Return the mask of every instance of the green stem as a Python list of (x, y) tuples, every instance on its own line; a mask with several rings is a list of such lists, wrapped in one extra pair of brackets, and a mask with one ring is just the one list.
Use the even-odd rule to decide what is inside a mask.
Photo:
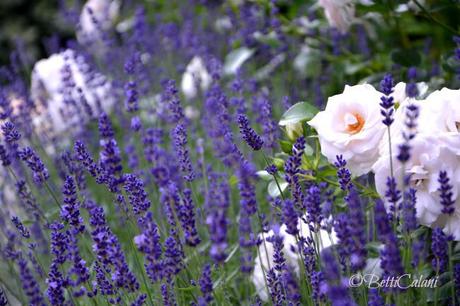
[(425, 16), (433, 22), (439, 25), (448, 31), (449, 31), (453, 34), (457, 35), (458, 33), (458, 31), (451, 27), (447, 25), (433, 17), (431, 13), (417, 0), (413, 0), (413, 1), (417, 6), (425, 15)]

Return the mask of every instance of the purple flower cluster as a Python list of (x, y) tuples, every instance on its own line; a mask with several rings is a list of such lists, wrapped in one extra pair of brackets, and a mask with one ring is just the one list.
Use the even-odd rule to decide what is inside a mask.
[(192, 191), (189, 189), (185, 189), (183, 192), (183, 196), (181, 204), (178, 210), (178, 216), (181, 222), (184, 233), (185, 239), (186, 244), (193, 247), (198, 245), (201, 241), (197, 231), (196, 225), (195, 210), (195, 206), (192, 199)]
[(348, 218), (348, 231), (351, 237), (350, 242), (350, 259), (351, 267), (353, 271), (357, 271), (363, 268), (366, 263), (367, 251), (365, 246), (366, 242), (366, 221), (364, 213), (364, 209), (360, 198), (357, 191), (355, 189), (351, 189), (346, 199), (347, 204), (349, 209)]
[(195, 177), (195, 175), (190, 158), (189, 152), (187, 148), (187, 135), (185, 126), (179, 122), (172, 132), (172, 138), (174, 141), (174, 147), (177, 158), (178, 158), (181, 170), (184, 174), (183, 178), (187, 181), (192, 181)]
[(404, 142), (398, 146), (399, 150), (397, 157), (398, 160), (403, 163), (407, 162), (410, 158), (410, 149), (411, 151), (410, 142), (415, 136), (415, 131), (417, 124), (416, 122), (419, 115), (419, 108), (415, 104), (411, 104), (407, 106), (405, 114), (406, 115), (405, 124), (407, 130), (403, 132), (403, 136)]
[(444, 233), (441, 228), (434, 228), (432, 235), (432, 242), (431, 247), (434, 257), (432, 263), (433, 269), (439, 273), (445, 272), (448, 264), (448, 242), (451, 238)]
[(297, 138), (292, 148), (292, 154), (286, 161), (284, 165), (285, 177), (286, 180), (289, 184), (291, 192), (295, 201), (296, 206), (301, 207), (303, 204), (303, 196), (300, 184), (299, 183), (298, 175), (302, 161), (302, 157), (304, 153), (306, 142), (304, 136)]
[(387, 183), (386, 181), (387, 189), (385, 193), (385, 196), (390, 204), (390, 210), (392, 219), (396, 222), (398, 218), (399, 206), (399, 202), (401, 198), (401, 193), (399, 189), (398, 188), (397, 183), (394, 177), (387, 177)]
[(62, 192), (64, 196), (64, 205), (62, 206), (61, 215), (62, 220), (69, 223), (75, 232), (83, 232), (85, 228), (84, 224), (83, 219), (80, 215), (80, 204), (77, 198), (76, 190), (76, 186), (73, 177), (67, 176), (63, 187)]
[(151, 204), (150, 200), (148, 199), (148, 195), (144, 189), (144, 182), (134, 174), (126, 174), (124, 177), (124, 188), (126, 192), (133, 211), (135, 215), (139, 215), (143, 214), (150, 208)]
[(27, 261), (21, 257), (18, 261), (19, 273), (21, 280), (21, 284), (23, 289), (25, 293), (28, 298), (30, 305), (44, 306), (46, 304), (39, 285), (32, 272), (28, 267)]
[(238, 122), (240, 130), (242, 137), (246, 142), (253, 150), (257, 151), (261, 149), (264, 143), (262, 139), (254, 130), (250, 125), (249, 120), (246, 115), (242, 114), (238, 115)]
[(8, 300), (5, 293), (1, 287), (0, 288), (0, 306), (7, 306), (8, 304)]
[(199, 280), (200, 289), (203, 296), (199, 298), (199, 305), (206, 305), (210, 304), (213, 300), (212, 291), (213, 293), (213, 283), (211, 277), (211, 266), (207, 263), (203, 268), (201, 276)]
[(443, 207), (442, 211), (444, 214), (451, 215), (454, 213), (455, 209), (454, 204), (455, 206), (455, 201), (453, 198), (452, 187), (453, 186), (449, 184), (449, 178), (446, 171), (440, 171), (438, 179), (439, 187), (438, 189), (440, 196), (441, 201), (440, 202)]
[(94, 242), (93, 247), (93, 252), (105, 271), (111, 271), (113, 284), (118, 288), (123, 288), (130, 292), (138, 291), (139, 287), (139, 284), (134, 274), (130, 270), (126, 262), (125, 256), (117, 237), (113, 233), (106, 223), (105, 216), (102, 208), (93, 203), (89, 207), (90, 219), (90, 223), (93, 229), (91, 235)]
[(152, 218), (152, 213), (148, 212), (142, 219), (143, 232), (139, 235), (134, 238), (134, 241), (138, 249), (145, 254), (145, 259), (146, 261), (145, 266), (146, 272), (153, 283), (159, 280), (163, 277), (162, 248), (158, 226), (154, 222)]
[(27, 239), (30, 238), (30, 233), (29, 231), (23, 224), (17, 216), (15, 216), (11, 218), (11, 220), (14, 225), (18, 231), (21, 235), (23, 237)]
[(228, 245), (227, 238), (229, 221), (227, 215), (228, 208), (230, 204), (230, 190), (225, 177), (221, 174), (210, 172), (208, 176), (210, 184), (206, 198), (206, 208), (207, 212), (206, 223), (207, 224), (210, 237), (211, 245), (209, 253), (211, 258), (218, 263), (222, 263), (227, 256), (226, 251)]
[(382, 122), (384, 125), (389, 126), (393, 123), (394, 119), (393, 120), (394, 106), (394, 99), (391, 95), (393, 92), (394, 82), (391, 74), (386, 74), (380, 84), (380, 89), (385, 95), (381, 97), (381, 101), (380, 105), (382, 109), (381, 108), (381, 113), (384, 118)]
[(19, 158), (25, 162), (32, 172), (34, 181), (38, 185), (40, 185), (46, 181), (49, 177), (49, 173), (47, 169), (42, 161), (38, 155), (33, 149), (29, 147), (25, 147), (25, 148), (21, 150), (18, 154)]
[(336, 155), (336, 161), (333, 165), (338, 169), (337, 171), (337, 175), (341, 189), (345, 191), (352, 187), (351, 182), (351, 175), (350, 171), (346, 168), (347, 163), (346, 162), (342, 155), (338, 155), (337, 157)]

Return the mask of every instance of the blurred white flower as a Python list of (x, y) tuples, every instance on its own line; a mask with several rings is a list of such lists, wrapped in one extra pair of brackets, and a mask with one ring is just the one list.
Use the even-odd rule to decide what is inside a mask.
[(120, 3), (116, 0), (89, 0), (84, 4), (80, 17), (80, 21), (77, 33), (77, 38), (80, 43), (85, 44), (100, 41), (102, 37), (101, 31), (105, 31), (111, 28), (119, 13)]
[(202, 91), (206, 91), (211, 84), (212, 80), (201, 58), (196, 55), (190, 62), (187, 66), (182, 78), (181, 84), (181, 88), (184, 94), (187, 99), (193, 99), (197, 94), (199, 89)]
[[(38, 106), (39, 115), (34, 118), (34, 125), (39, 129), (51, 130), (58, 134), (63, 132), (76, 125), (81, 124), (81, 119), (85, 117), (85, 107), (89, 106), (94, 114), (98, 113), (100, 106), (104, 111), (108, 112), (114, 102), (111, 84), (103, 75), (89, 69), (83, 57), (78, 55), (72, 50), (67, 50), (60, 53), (51, 55), (49, 58), (38, 61), (35, 65), (32, 72), (31, 87), (31, 98), (35, 101)], [(63, 70), (67, 63), (70, 74), (65, 76), (70, 78), (74, 85), (70, 88), (65, 87)], [(68, 99), (72, 99), (71, 103), (66, 103), (65, 98), (66, 94)], [(83, 105), (82, 96), (88, 105)]]
[(198, 119), (200, 116), (200, 112), (196, 107), (188, 105), (189, 106), (185, 106), (184, 110), (184, 114), (187, 119), (194, 120)]
[[(274, 249), (272, 243), (266, 240), (274, 235), (274, 231), (270, 230), (268, 233), (259, 234), (259, 237), (262, 242), (258, 247), (258, 253), (260, 256), (256, 256), (254, 270), (251, 278), (256, 288), (256, 290), (261, 300), (265, 302), (269, 300), (269, 294), (265, 284), (264, 275), (274, 266), (273, 257)], [(284, 223), (279, 229), (279, 234), (283, 239), (284, 246), (283, 251), (284, 257), (288, 266), (292, 268), (298, 276), (300, 272), (299, 261), (300, 259), (299, 254), (296, 248), (297, 245), (296, 238), (286, 232), (286, 226)], [(320, 251), (332, 245), (337, 243), (335, 232), (329, 233), (323, 229), (318, 233), (311, 232), (307, 224), (299, 219), (300, 232), (300, 236), (306, 238), (312, 238), (318, 242), (319, 250)]]
[[(400, 82), (394, 86), (394, 91), (392, 94), (395, 103), (403, 103), (408, 97), (406, 93), (406, 86), (407, 84), (403, 82)], [(428, 90), (428, 86), (427, 84), (423, 82), (419, 82), (418, 84), (417, 82), (417, 88), (419, 93), (418, 98), (425, 96)]]
[(354, 20), (355, 8), (354, 1), (348, 0), (319, 0), (318, 4), (324, 9), (325, 15), (331, 27), (338, 29), (342, 33), (346, 33)]
[[(400, 190), (402, 186), (401, 172), (410, 175), (409, 185), (416, 189), (416, 195), (417, 199), (416, 203), (417, 219), (421, 224), (432, 227), (443, 226), (445, 233), (454, 235), (456, 240), (460, 240), (460, 199), (458, 195), (460, 187), (460, 139), (457, 135), (435, 132), (430, 134), (422, 133), (418, 133), (411, 142), (411, 158), (406, 164), (404, 170), (402, 165), (393, 155), (393, 160), (395, 177), (399, 179), (398, 184)], [(439, 185), (438, 179), (440, 171), (446, 171), (452, 186), (453, 199), (456, 199), (454, 214), (449, 216), (442, 213), (442, 208), (438, 191)], [(382, 155), (373, 167), (375, 177), (376, 189), (383, 198), (387, 188), (386, 183), (387, 177), (391, 176), (390, 169), (389, 154)], [(393, 142), (393, 150), (395, 156), (397, 154), (398, 146), (403, 140), (399, 139)], [(386, 202), (387, 210), (389, 208)]]
[(452, 90), (444, 87), (443, 89), (435, 91), (428, 96), (425, 101), (420, 113), (420, 129), (425, 132), (437, 133), (442, 132), (451, 133), (459, 136), (460, 128), (460, 90)]
[(380, 113), (380, 98), (382, 94), (369, 84), (346, 86), (343, 93), (329, 97), (325, 110), (318, 113), (308, 124), (315, 128), (318, 133), (322, 154), (327, 157), (331, 163), (335, 161), (337, 155), (342, 155), (347, 161), (348, 167), (352, 174), (358, 176), (369, 172), (379, 156), (379, 144), (385, 131), (385, 127), (382, 123), (382, 117)]

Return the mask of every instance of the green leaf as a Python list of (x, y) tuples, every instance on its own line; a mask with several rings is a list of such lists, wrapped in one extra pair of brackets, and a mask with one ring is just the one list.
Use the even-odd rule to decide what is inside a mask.
[(288, 184), (286, 181), (278, 181), (279, 183), (279, 189), (278, 186), (275, 180), (274, 180), (270, 182), (268, 186), (268, 192), (271, 197), (275, 198), (281, 195), (280, 190), (284, 192), (285, 189), (287, 188)]
[(305, 147), (304, 151), (305, 155), (310, 156), (312, 156), (314, 153), (314, 149), (307, 143), (306, 145), (305, 143)]
[(230, 186), (235, 186), (238, 182), (238, 178), (234, 175), (233, 175), (229, 178), (229, 182)]
[(421, 62), (421, 56), (419, 52), (415, 50), (411, 49), (401, 49), (394, 51), (391, 53), (391, 57), (392, 61), (396, 63), (406, 67), (415, 66), (419, 66)]
[(235, 74), (239, 68), (243, 65), (243, 63), (247, 60), (254, 54), (254, 50), (244, 47), (231, 51), (227, 56), (226, 55), (224, 66), (224, 73), (227, 74)]
[(278, 125), (284, 126), (288, 124), (293, 124), (302, 121), (308, 120), (314, 117), (314, 115), (319, 111), (316, 107), (307, 102), (299, 102), (289, 108), (283, 115)]
[(272, 31), (267, 34), (264, 34), (260, 32), (255, 32), (254, 34), (254, 38), (260, 42), (264, 44), (266, 44), (274, 48), (278, 47), (280, 44), (280, 42), (278, 38), (277, 39), (277, 34), (273, 31)]
[(269, 181), (274, 177), (265, 170), (259, 170), (261, 171), (257, 171), (256, 174), (262, 179), (266, 181)]
[(280, 140), (280, 145), (283, 152), (290, 154), (292, 150), (292, 143), (289, 141), (282, 140), (281, 142)]

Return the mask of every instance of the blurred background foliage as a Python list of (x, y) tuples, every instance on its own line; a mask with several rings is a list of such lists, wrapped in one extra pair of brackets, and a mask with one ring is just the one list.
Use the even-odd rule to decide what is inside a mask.
[[(335, 33), (327, 34), (317, 31), (318, 35), (309, 35), (309, 31), (314, 31), (325, 25), (324, 14), (315, 1), (295, 0), (278, 0), (276, 4), (281, 16), (282, 28), (288, 38), (290, 63), (282, 66), (282, 69), (292, 69), (292, 65), (297, 65), (298, 78), (308, 79), (322, 77), (324, 71), (333, 70), (334, 77), (330, 80), (319, 80), (328, 85), (323, 87), (323, 94), (335, 92), (346, 84), (356, 83), (365, 79), (370, 82), (381, 78), (382, 74), (390, 69), (403, 80), (406, 71), (403, 67), (416, 66), (419, 70), (419, 79), (425, 80), (442, 70), (444, 80), (455, 82), (455, 72), (459, 69), (457, 61), (453, 60), (455, 46), (453, 36), (459, 34), (460, 1), (456, 0), (416, 0), (406, 1), (396, 0), (356, 1), (356, 16), (358, 21), (345, 36), (336, 35), (335, 39), (342, 40), (342, 50), (335, 52), (333, 42)], [(43, 58), (64, 48), (75, 38), (75, 31), (84, 0), (0, 0), (0, 66), (10, 64), (12, 51), (17, 50), (15, 54), (29, 70), (37, 60)], [(122, 0), (118, 25), (132, 18), (136, 5), (141, 4), (145, 6), (149, 21), (154, 24), (159, 20), (181, 23), (182, 16), (177, 7), (185, 1), (190, 2), (191, 12), (198, 16), (204, 12), (204, 6), (237, 14), (242, 0)], [(267, 33), (256, 38), (256, 47), (265, 44), (275, 44), (279, 43)], [(252, 2), (266, 8), (265, 13), (269, 15), (269, 0), (252, 0)], [(238, 48), (242, 41), (234, 41), (227, 49)], [(308, 19), (311, 23), (318, 22), (322, 25), (315, 26), (302, 24)], [(310, 52), (302, 54), (302, 46), (308, 46)], [(359, 41), (363, 36), (366, 40), (366, 45)]]

